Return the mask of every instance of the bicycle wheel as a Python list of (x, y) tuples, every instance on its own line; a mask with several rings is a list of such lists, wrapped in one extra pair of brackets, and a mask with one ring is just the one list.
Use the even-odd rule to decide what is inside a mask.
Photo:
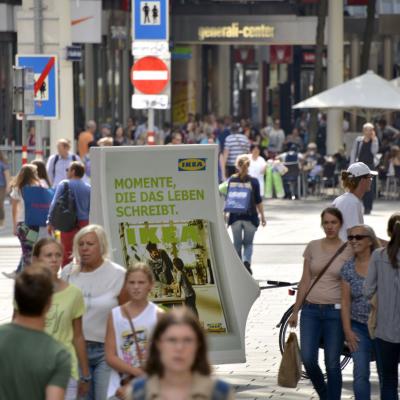
[[(287, 340), (290, 330), (289, 326), (288, 321), (293, 312), (294, 304), (286, 310), (280, 322), (279, 339), (279, 346), (281, 354), (283, 354), (284, 346)], [(340, 366), (342, 370), (347, 366), (351, 359), (351, 357), (348, 352), (346, 348), (344, 348), (341, 357), (340, 362)], [(320, 349), (319, 354), (319, 364), (323, 366), (323, 349)], [(302, 369), (302, 377), (309, 380), (307, 373)], [(300, 337), (299, 325), (296, 329), (297, 336)], [(324, 376), (326, 379), (326, 372)]]

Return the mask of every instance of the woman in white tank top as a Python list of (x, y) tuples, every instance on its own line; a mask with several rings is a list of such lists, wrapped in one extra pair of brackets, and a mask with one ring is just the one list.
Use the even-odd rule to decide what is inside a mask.
[(154, 283), (154, 277), (150, 268), (144, 263), (138, 263), (128, 268), (125, 280), (125, 285), (130, 301), (121, 306), (113, 308), (108, 319), (105, 346), (106, 359), (112, 371), (108, 387), (107, 398), (114, 398), (117, 391), (123, 384), (128, 383), (130, 379), (144, 374), (143, 368), (147, 353), (147, 346), (153, 330), (157, 322), (158, 316), (163, 311), (153, 303), (147, 300)]

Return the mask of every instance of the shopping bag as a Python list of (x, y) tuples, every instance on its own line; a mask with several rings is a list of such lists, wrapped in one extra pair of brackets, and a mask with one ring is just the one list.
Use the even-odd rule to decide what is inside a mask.
[(301, 363), (300, 350), (296, 333), (292, 332), (289, 335), (289, 336), (285, 345), (284, 350), (281, 361), (278, 374), (278, 385), (282, 387), (292, 388), (296, 388), (301, 376)]

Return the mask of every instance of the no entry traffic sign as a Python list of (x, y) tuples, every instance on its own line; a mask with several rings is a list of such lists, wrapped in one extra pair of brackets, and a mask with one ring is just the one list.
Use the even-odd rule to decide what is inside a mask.
[(143, 94), (153, 95), (162, 93), (167, 86), (169, 79), (169, 72), (167, 64), (159, 58), (152, 56), (140, 58), (134, 65), (131, 70), (131, 82), (136, 89)]

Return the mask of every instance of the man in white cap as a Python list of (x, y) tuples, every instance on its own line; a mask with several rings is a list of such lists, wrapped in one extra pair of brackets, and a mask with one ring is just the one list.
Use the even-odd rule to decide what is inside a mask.
[(343, 241), (347, 241), (347, 234), (349, 229), (356, 225), (359, 225), (364, 223), (363, 215), (364, 213), (362, 201), (363, 196), (371, 189), (373, 175), (377, 175), (377, 171), (371, 171), (369, 167), (362, 162), (355, 162), (349, 166), (347, 170), (342, 172), (341, 176), (344, 188), (348, 190), (333, 201), (332, 206), (338, 208), (341, 212), (343, 216), (343, 223), (339, 235)]

